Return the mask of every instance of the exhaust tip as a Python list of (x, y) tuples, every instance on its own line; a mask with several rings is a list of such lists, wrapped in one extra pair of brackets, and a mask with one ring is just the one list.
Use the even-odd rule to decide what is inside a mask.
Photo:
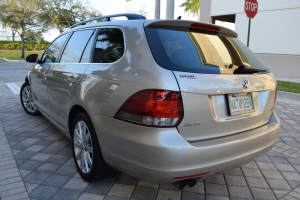
[(190, 179), (190, 180), (187, 184), (188, 187), (194, 187), (197, 183), (198, 182), (194, 179)]
[(180, 184), (178, 188), (181, 190), (182, 190), (187, 186), (186, 183), (181, 183), (183, 184)]
[(171, 184), (173, 185), (173, 186), (181, 190), (183, 190), (187, 185), (185, 181), (179, 181)]
[(173, 183), (172, 185), (181, 190), (185, 188), (186, 186), (190, 187), (194, 187), (197, 183), (198, 182), (194, 179), (186, 179), (188, 180), (183, 180)]

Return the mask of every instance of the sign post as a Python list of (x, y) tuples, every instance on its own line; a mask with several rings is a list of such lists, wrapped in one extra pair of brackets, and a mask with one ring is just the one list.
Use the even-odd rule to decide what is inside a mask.
[(249, 47), (250, 36), (251, 20), (253, 18), (254, 18), (258, 11), (258, 4), (257, 0), (245, 0), (245, 4), (244, 9), (246, 14), (249, 19), (248, 28), (247, 47)]

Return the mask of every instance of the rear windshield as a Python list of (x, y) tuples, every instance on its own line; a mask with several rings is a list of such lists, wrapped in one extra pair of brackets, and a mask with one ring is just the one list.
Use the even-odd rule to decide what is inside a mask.
[(239, 66), (243, 65), (247, 67), (252, 67), (261, 70), (267, 70), (259, 73), (266, 73), (268, 70), (255, 54), (236, 38), (222, 37), (195, 32), (171, 30), (155, 28), (145, 28), (146, 34), (151, 51), (157, 63), (163, 67), (171, 70), (180, 71), (200, 73), (217, 74), (232, 74)]

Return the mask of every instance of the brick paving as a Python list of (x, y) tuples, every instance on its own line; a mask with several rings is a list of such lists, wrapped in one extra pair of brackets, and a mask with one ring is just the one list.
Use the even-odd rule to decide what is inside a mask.
[(182, 192), (171, 185), (157, 185), (135, 178), (123, 173), (119, 173), (108, 179), (92, 183), (85, 182), (77, 173), (72, 156), (70, 140), (59, 131), (46, 119), (42, 116), (29, 116), (23, 110), (20, 104), (18, 95), (0, 96), (0, 194), (1, 200), (12, 199), (66, 199), (70, 200), (74, 199), (87, 200), (97, 199), (112, 200), (139, 199), (146, 200), (150, 199), (165, 200), (169, 199), (176, 200), (196, 200), (205, 199), (209, 200), (244, 199), (300, 199), (300, 104), (288, 103), (279, 100), (276, 105), (277, 113), (283, 122), (278, 143), (271, 151), (240, 167), (233, 168), (225, 173), (218, 174), (203, 181), (199, 181), (195, 187), (191, 188), (186, 187)]

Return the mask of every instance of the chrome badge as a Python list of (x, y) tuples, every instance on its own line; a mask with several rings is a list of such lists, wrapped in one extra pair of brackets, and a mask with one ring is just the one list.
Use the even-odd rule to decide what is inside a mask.
[(199, 126), (202, 125), (199, 123), (201, 122), (195, 122), (191, 123), (188, 123), (184, 124), (184, 127)]
[(249, 81), (243, 77), (242, 80), (242, 85), (244, 89), (248, 89), (249, 85)]

